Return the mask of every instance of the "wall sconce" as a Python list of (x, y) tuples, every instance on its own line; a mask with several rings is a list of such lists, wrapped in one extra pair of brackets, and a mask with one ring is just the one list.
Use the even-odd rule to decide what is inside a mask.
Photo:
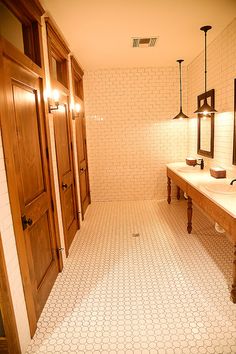
[[(59, 108), (59, 91), (57, 90), (53, 90), (52, 97), (53, 98), (49, 98), (49, 113), (50, 113), (55, 110), (58, 110)], [(51, 103), (52, 100), (54, 103), (54, 105), (52, 104)]]
[(76, 116), (78, 116), (78, 114), (81, 110), (81, 105), (79, 103), (75, 103), (74, 105), (74, 102), (71, 106), (73, 119), (75, 119)]
[(75, 106), (75, 112), (78, 113), (79, 113), (81, 109), (81, 105), (78, 103), (76, 103)]

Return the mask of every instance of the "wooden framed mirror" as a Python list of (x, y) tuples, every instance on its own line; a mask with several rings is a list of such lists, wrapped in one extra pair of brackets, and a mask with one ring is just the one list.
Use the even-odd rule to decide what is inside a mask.
[[(198, 140), (197, 153), (200, 155), (208, 157), (213, 158), (214, 154), (214, 113), (213, 113), (206, 116), (202, 114), (198, 114)], [(206, 97), (208, 102), (209, 102), (210, 106), (214, 108), (215, 102), (215, 94), (214, 89), (212, 89), (198, 96), (198, 109), (201, 105)]]
[(233, 145), (233, 165), (236, 165), (236, 79), (234, 79), (234, 128)]

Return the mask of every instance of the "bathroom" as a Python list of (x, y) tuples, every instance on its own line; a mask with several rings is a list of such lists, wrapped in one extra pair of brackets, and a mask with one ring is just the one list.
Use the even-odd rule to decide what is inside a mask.
[[(232, 300), (232, 286), (235, 282), (235, 195), (223, 191), (236, 176), (236, 135), (235, 131), (236, 89), (236, 4), (233, 0), (176, 1), (173, 9), (173, 1), (99, 1), (5, 0), (0, 3), (1, 52), (0, 57), (1, 82), (0, 201), (0, 263), (1, 285), (5, 290), (1, 304), (0, 337), (4, 339), (7, 353), (236, 353), (236, 306)], [(19, 131), (32, 135), (5, 108), (11, 105), (8, 84), (9, 77), (14, 77), (14, 93), (19, 111), (21, 95), (31, 96), (19, 84), (41, 91), (43, 99), (40, 125), (43, 165), (51, 202), (48, 213), (55, 236), (51, 244), (56, 260), (54, 272), (50, 273), (41, 300), (41, 269), (49, 260), (45, 255), (48, 244), (43, 242), (42, 232), (34, 225), (37, 206), (31, 211), (29, 205), (22, 206), (19, 191), (19, 167), (16, 161), (17, 149), (14, 138), (19, 136)], [(32, 139), (20, 153), (28, 155), (24, 167), (29, 170), (22, 193), (34, 193), (27, 185), (36, 180), (34, 187), (40, 189), (40, 179), (33, 174), (38, 146)], [(213, 89), (211, 104), (217, 112), (205, 118), (194, 112), (199, 108), (198, 96)], [(40, 50), (32, 49), (25, 33), (34, 33), (36, 21)], [(140, 42), (140, 47), (133, 47), (134, 38), (156, 38), (154, 48)], [(209, 181), (221, 189), (215, 197), (215, 191), (205, 189)], [(32, 268), (40, 281), (35, 288), (29, 284), (32, 280)], [(190, 157), (198, 163), (203, 159), (204, 167), (186, 165)], [(214, 178), (209, 170), (225, 172), (226, 178)], [(70, 200), (73, 205), (73, 219), (66, 230), (66, 217), (70, 218)], [(201, 26), (211, 25), (206, 42)], [(173, 119), (181, 109), (189, 118)], [(35, 239), (29, 246), (27, 236), (30, 232)], [(201, 147), (201, 135), (207, 139), (206, 147)], [(171, 202), (167, 203), (168, 193), (167, 187), (171, 188)], [(24, 29), (22, 38), (18, 36), (21, 23)], [(36, 128), (27, 120), (30, 131)], [(16, 73), (16, 61), (22, 70)], [(71, 166), (65, 168), (67, 156)], [(32, 32), (27, 29), (32, 20)], [(66, 155), (66, 144), (71, 147)], [(30, 261), (35, 256), (37, 264)], [(37, 75), (39, 84), (33, 80)]]

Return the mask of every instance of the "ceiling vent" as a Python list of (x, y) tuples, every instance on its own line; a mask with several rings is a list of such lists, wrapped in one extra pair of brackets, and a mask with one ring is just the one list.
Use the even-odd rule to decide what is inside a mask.
[(147, 37), (139, 38), (135, 37), (137, 38), (132, 38), (132, 45), (134, 48), (139, 47), (143, 48), (150, 47), (154, 47), (158, 38), (159, 37)]

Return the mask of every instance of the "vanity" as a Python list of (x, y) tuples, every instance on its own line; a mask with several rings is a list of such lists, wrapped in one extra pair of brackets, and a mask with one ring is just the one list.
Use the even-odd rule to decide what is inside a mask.
[(236, 301), (236, 183), (232, 187), (230, 184), (231, 179), (216, 179), (210, 176), (209, 171), (200, 169), (199, 166), (188, 166), (184, 163), (172, 163), (167, 165), (167, 190), (168, 194), (167, 201), (170, 205), (171, 201), (171, 183), (173, 182), (177, 187), (177, 199), (180, 199), (180, 189), (187, 195), (187, 230), (190, 235), (192, 228), (192, 222), (193, 202), (216, 222), (225, 229), (227, 237), (234, 246), (233, 273), (233, 281), (231, 291), (231, 298), (234, 304)]

